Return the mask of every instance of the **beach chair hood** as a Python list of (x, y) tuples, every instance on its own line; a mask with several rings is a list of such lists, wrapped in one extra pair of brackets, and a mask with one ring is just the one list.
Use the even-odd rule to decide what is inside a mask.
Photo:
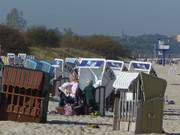
[(165, 92), (167, 84), (166, 80), (156, 77), (152, 75), (148, 75), (148, 74), (142, 72), (141, 75), (141, 80), (143, 88), (144, 96), (145, 100), (149, 100), (153, 98), (160, 97), (162, 97), (160, 98), (164, 97)]
[(116, 90), (128, 90), (130, 86), (133, 82), (133, 81), (137, 79), (139, 75), (139, 73), (125, 72), (120, 72), (115, 81), (113, 85), (113, 86), (115, 89)]
[(117, 77), (121, 71), (123, 71), (125, 66), (124, 61), (112, 60), (107, 60), (106, 62), (107, 66), (109, 66), (112, 70), (113, 71), (115, 76)]

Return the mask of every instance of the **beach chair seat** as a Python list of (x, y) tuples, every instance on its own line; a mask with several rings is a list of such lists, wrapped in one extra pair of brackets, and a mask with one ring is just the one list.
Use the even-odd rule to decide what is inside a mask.
[(76, 92), (75, 101), (73, 105), (72, 103), (73, 109), (76, 115), (82, 115), (86, 114), (85, 111), (86, 113), (85, 109), (86, 109), (85, 105), (86, 107), (86, 102), (85, 97), (81, 89), (79, 88)]

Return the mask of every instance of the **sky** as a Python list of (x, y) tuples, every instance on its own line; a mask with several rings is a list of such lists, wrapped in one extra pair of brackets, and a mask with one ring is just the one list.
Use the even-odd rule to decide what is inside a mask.
[(27, 26), (38, 25), (42, 25), (53, 28), (58, 27), (61, 31), (65, 28), (71, 28), (73, 32), (84, 35), (96, 34), (100, 34), (116, 36), (120, 36), (124, 30), (125, 34), (131, 35), (152, 34), (156, 33), (170, 35), (180, 34), (180, 0), (0, 0), (0, 22), (4, 22), (7, 14), (12, 8), (16, 8), (24, 13), (24, 17), (29, 25)]

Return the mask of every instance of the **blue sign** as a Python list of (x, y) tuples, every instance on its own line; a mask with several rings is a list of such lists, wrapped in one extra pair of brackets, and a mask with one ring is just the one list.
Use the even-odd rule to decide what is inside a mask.
[(151, 67), (150, 66), (149, 64), (141, 63), (132, 63), (133, 68), (138, 69), (143, 69), (147, 70)]
[(54, 60), (50, 62), (52, 66), (53, 65), (61, 65), (62, 63), (63, 62), (58, 60)]
[(82, 67), (103, 67), (103, 66), (105, 62), (106, 61), (92, 60), (83, 60), (80, 64), (79, 66)]
[(112, 62), (108, 61), (107, 64), (109, 66), (115, 68), (121, 68), (122, 67), (122, 63), (116, 62)]

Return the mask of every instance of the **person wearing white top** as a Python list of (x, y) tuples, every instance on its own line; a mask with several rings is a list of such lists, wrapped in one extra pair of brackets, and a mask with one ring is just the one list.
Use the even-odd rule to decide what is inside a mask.
[(75, 73), (74, 74), (70, 74), (69, 76), (70, 82), (65, 82), (67, 83), (61, 84), (63, 85), (59, 87), (60, 93), (60, 99), (59, 106), (63, 107), (64, 105), (68, 103), (71, 104), (73, 103), (76, 95), (76, 91), (78, 90), (79, 86), (79, 84), (76, 78)]

